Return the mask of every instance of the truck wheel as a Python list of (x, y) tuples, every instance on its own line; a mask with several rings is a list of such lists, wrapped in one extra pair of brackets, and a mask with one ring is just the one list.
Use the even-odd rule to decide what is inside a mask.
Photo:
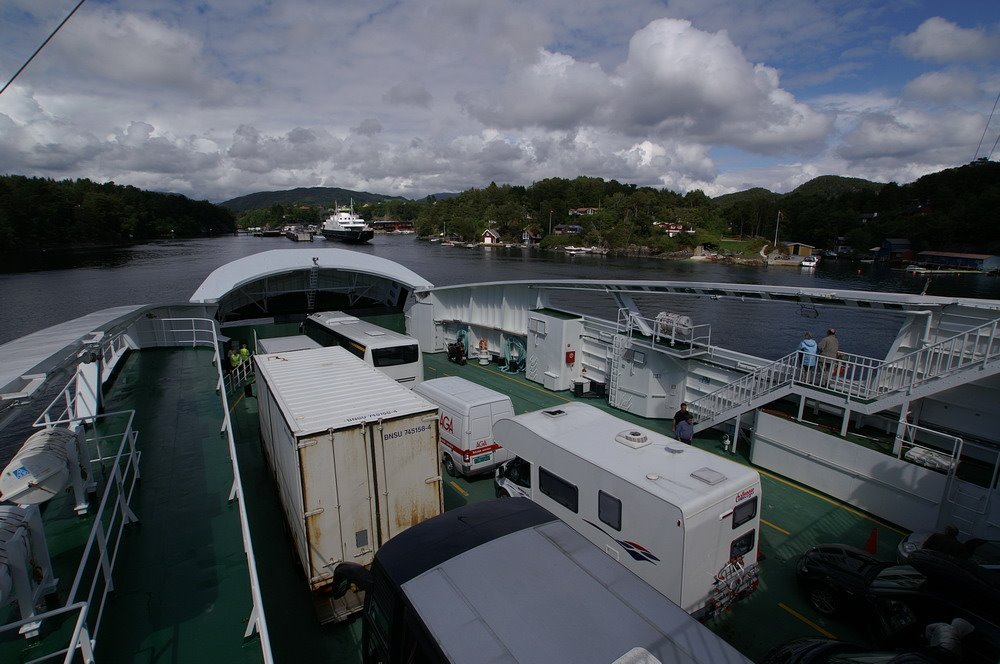
[(510, 498), (511, 496), (506, 490), (498, 485), (495, 488), (496, 498), (501, 499)]
[(449, 476), (453, 477), (457, 477), (458, 473), (454, 462), (450, 455), (446, 455), (444, 458), (444, 466), (446, 471)]

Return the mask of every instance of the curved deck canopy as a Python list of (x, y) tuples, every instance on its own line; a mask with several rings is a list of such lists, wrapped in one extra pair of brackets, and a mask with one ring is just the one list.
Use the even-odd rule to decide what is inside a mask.
[(360, 252), (341, 249), (317, 249), (308, 248), (264, 251), (223, 265), (211, 273), (192, 295), (190, 302), (197, 304), (218, 305), (217, 318), (221, 321), (315, 310), (373, 308), (401, 310), (411, 291), (434, 287), (429, 282), (410, 270), (392, 261)]

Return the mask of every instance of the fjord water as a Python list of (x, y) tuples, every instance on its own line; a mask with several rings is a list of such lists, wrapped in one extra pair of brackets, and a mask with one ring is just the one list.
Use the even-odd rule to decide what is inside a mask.
[[(398, 262), (436, 285), (513, 280), (571, 279), (622, 280), (674, 280), (833, 288), (843, 290), (874, 290), (918, 293), (926, 286), (927, 277), (845, 261), (825, 261), (816, 269), (732, 266), (707, 262), (566, 254), (516, 248), (465, 248), (418, 241), (411, 235), (380, 235), (367, 245), (351, 246), (319, 240), (305, 246), (282, 238), (230, 237), (158, 242), (86, 254), (52, 256), (0, 263), (0, 300), (0, 343), (100, 309), (121, 305), (184, 303), (209, 273), (225, 263), (271, 249), (293, 249), (307, 253), (328, 247), (356, 251)], [(712, 343), (775, 359), (794, 349), (805, 330), (821, 335), (828, 326), (836, 327), (844, 350), (882, 357), (897, 328), (893, 324), (880, 331), (862, 311), (832, 307), (802, 307), (792, 304), (768, 304), (678, 296), (669, 303), (669, 310), (691, 316), (695, 324), (712, 324)], [(1000, 278), (983, 275), (934, 276), (927, 292), (932, 295), (1000, 299)], [(615, 318), (612, 300), (589, 293), (560, 296), (560, 303), (574, 310)], [(658, 301), (656, 311), (642, 307), (650, 317), (665, 306)]]

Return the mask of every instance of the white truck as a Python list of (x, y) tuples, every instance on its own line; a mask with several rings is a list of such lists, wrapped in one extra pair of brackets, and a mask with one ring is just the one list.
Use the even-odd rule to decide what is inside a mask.
[(498, 496), (525, 495), (557, 515), (674, 602), (695, 616), (704, 619), (755, 589), (758, 582), (757, 552), (759, 536), (761, 488), (759, 474), (753, 469), (627, 422), (587, 404), (574, 403), (499, 420), (494, 426), (494, 439), (517, 457), (499, 467), (496, 474)]
[(462, 378), (453, 376), (428, 380), (414, 386), (413, 391), (437, 406), (439, 410), (439, 430), (441, 459), (448, 474), (454, 477), (458, 475), (469, 476), (492, 471), (499, 464), (511, 457), (507, 451), (494, 442), (492, 430), (494, 422), (502, 418), (509, 418), (515, 415), (510, 397)]
[[(284, 353), (255, 355), (261, 440), (268, 463), (273, 472), (293, 545), (312, 591), (324, 590), (332, 583), (335, 567), (345, 561), (369, 566), (379, 546), (401, 531), (444, 511), (438, 457), (438, 408), (338, 346)], [(349, 592), (334, 602), (331, 593), (314, 593), (321, 622), (340, 621), (363, 607), (362, 594)]]

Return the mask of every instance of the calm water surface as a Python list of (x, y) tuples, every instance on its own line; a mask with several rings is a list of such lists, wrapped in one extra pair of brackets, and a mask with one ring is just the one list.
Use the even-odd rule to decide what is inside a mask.
[[(295, 249), (307, 252), (332, 247), (362, 252), (399, 262), (436, 285), (522, 279), (680, 280), (891, 291), (919, 293), (927, 279), (900, 271), (863, 269), (858, 263), (827, 261), (814, 270), (794, 268), (751, 268), (690, 261), (567, 255), (528, 250), (449, 247), (418, 241), (412, 236), (381, 235), (368, 245), (353, 247), (319, 240), (303, 248), (283, 238), (230, 237), (180, 241), (165, 241), (79, 256), (36, 260), (26, 264), (3, 263), (10, 272), (0, 273), (0, 343), (103, 308), (130, 304), (186, 302), (207, 275), (226, 262), (271, 249)], [(884, 353), (896, 330), (894, 325), (882, 331), (860, 312), (834, 308), (803, 309), (795, 305), (746, 303), (682, 297), (669, 302), (669, 310), (690, 315), (696, 324), (711, 323), (713, 343), (775, 359), (793, 349), (805, 329), (817, 333), (836, 325), (844, 350), (875, 355)], [(929, 294), (1000, 299), (1000, 279), (979, 275), (937, 276), (930, 285)], [(613, 315), (613, 306), (590, 295), (566, 298), (565, 304), (588, 313)], [(662, 301), (644, 312), (652, 316), (663, 306)]]

